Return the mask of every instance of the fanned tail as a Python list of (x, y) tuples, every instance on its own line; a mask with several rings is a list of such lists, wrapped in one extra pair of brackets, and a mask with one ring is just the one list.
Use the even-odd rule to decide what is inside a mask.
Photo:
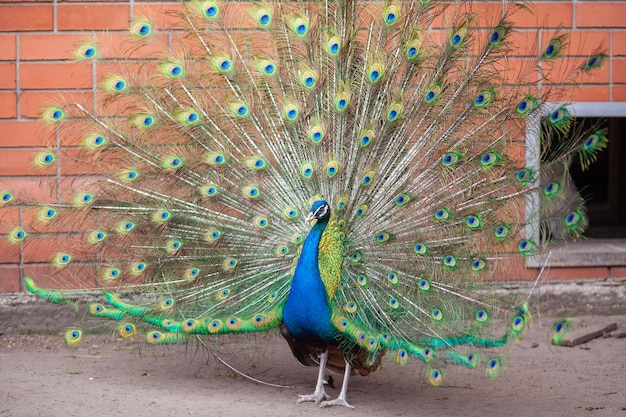
[[(525, 297), (496, 291), (509, 259), (535, 254), (552, 234), (527, 231), (549, 228), (565, 238), (579, 238), (586, 223), (582, 198), (566, 194), (568, 160), (578, 156), (586, 167), (607, 144), (606, 132), (598, 125), (588, 130), (572, 129), (572, 117), (563, 101), (570, 84), (600, 67), (605, 55), (599, 52), (578, 62), (566, 56), (566, 36), (558, 32), (544, 47), (528, 48), (511, 23), (515, 13), (526, 12), (522, 5), (510, 4), (491, 14), (472, 3), (408, 2), (269, 2), (253, 3), (197, 1), (184, 4), (172, 32), (159, 32), (147, 18), (135, 18), (120, 61), (93, 42), (82, 44), (77, 58), (106, 72), (92, 100), (50, 107), (43, 116), (59, 145), (35, 156), (36, 163), (48, 174), (59, 162), (68, 175), (55, 203), (43, 204), (3, 192), (1, 205), (19, 204), (34, 217), (30, 225), (11, 231), (13, 242), (45, 247), (45, 234), (58, 233), (60, 243), (45, 274), (25, 281), (30, 292), (53, 303), (72, 303), (76, 298), (62, 289), (101, 288), (102, 295), (87, 307), (91, 316), (119, 323), (118, 333), (126, 338), (141, 333), (149, 343), (179, 343), (192, 336), (261, 331), (279, 327), (301, 245), (308, 231), (301, 219), (313, 202), (323, 198), (332, 204), (333, 218), (325, 234), (320, 263), (340, 347), (351, 353), (357, 345), (377, 362), (383, 350), (395, 351), (395, 361), (403, 365), (411, 356), (433, 365), (428, 378), (436, 385), (441, 383), (440, 362), (478, 367), (480, 354), (521, 338), (531, 320)], [(494, 355), (485, 360), (488, 375), (496, 376), (502, 362)], [(537, 140), (536, 152), (525, 151), (528, 130)], [(521, 48), (534, 59), (518, 61), (510, 57)], [(78, 329), (65, 336), (70, 344), (82, 339)]]

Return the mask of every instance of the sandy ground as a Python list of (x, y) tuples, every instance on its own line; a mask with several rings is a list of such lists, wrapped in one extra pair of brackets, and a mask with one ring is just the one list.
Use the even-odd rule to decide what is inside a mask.
[[(348, 398), (357, 410), (342, 408), (320, 409), (313, 403), (295, 404), (296, 395), (312, 393), (317, 370), (297, 365), (284, 341), (274, 336), (221, 341), (219, 356), (241, 371), (263, 381), (286, 386), (281, 388), (256, 383), (236, 375), (197, 345), (151, 348), (119, 341), (94, 338), (82, 348), (69, 350), (56, 336), (5, 335), (0, 337), (0, 416), (83, 416), (87, 415), (172, 416), (196, 415), (201, 416), (461, 416), (626, 416), (626, 338), (609, 337), (599, 338), (574, 348), (554, 347), (549, 344), (550, 327), (557, 319), (543, 318), (536, 321), (526, 338), (506, 351), (507, 364), (500, 377), (490, 381), (482, 372), (453, 367), (445, 369), (446, 377), (442, 387), (432, 387), (424, 381), (425, 366), (415, 361), (402, 368), (386, 361), (383, 369), (367, 377), (352, 377)], [(618, 316), (578, 317), (573, 324), (576, 328), (598, 323), (617, 322), (620, 327), (616, 333), (626, 330), (626, 315)], [(332, 396), (337, 396), (342, 377), (333, 375), (336, 388), (327, 389)]]

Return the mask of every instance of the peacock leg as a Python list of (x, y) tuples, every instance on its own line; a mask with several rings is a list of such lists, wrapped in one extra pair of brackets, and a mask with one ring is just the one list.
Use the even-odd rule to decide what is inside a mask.
[(345, 368), (344, 377), (341, 390), (339, 395), (335, 400), (325, 401), (321, 403), (320, 407), (324, 408), (334, 406), (343, 406), (351, 408), (355, 408), (347, 402), (346, 396), (348, 387), (349, 376), (350, 378), (351, 367), (347, 360), (345, 362)]
[(326, 365), (328, 356), (328, 352), (326, 349), (320, 356), (320, 360), (318, 377), (315, 390), (313, 394), (307, 395), (300, 395), (296, 403), (309, 402), (314, 402), (318, 404), (323, 400), (329, 400), (330, 396), (326, 394), (324, 387), (324, 372)]

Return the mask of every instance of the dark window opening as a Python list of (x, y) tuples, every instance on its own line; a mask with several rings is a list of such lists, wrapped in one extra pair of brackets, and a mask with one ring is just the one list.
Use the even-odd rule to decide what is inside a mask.
[[(605, 150), (599, 153), (597, 161), (590, 165), (586, 171), (582, 170), (579, 159), (575, 158), (570, 169), (572, 177), (580, 193), (586, 199), (587, 213), (589, 224), (584, 234), (587, 238), (626, 238), (626, 118), (615, 117), (611, 118), (604, 118), (604, 124), (607, 128), (609, 141), (608, 146)], [(576, 123), (581, 123), (590, 126), (602, 119), (589, 117), (577, 119)]]

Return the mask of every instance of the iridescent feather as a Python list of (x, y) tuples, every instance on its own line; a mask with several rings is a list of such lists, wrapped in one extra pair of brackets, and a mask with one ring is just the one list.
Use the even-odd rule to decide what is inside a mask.
[[(50, 261), (51, 288), (39, 288), (39, 276), (24, 279), (28, 290), (49, 302), (74, 305), (79, 296), (70, 289), (98, 288), (102, 294), (87, 307), (94, 321), (113, 321), (115, 330), (123, 338), (141, 337), (151, 344), (181, 343), (199, 337), (281, 329), (299, 362), (345, 373), (343, 390), (337, 399), (329, 402), (320, 378), (315, 393), (299, 400), (346, 406), (347, 383), (352, 369), (364, 375), (377, 369), (384, 355), (402, 365), (415, 358), (428, 364), (423, 372), (433, 385), (442, 384), (445, 366), (455, 364), (496, 377), (503, 363), (492, 351), (522, 337), (529, 325), (528, 295), (494, 292), (498, 270), (509, 258), (537, 253), (546, 242), (524, 234), (527, 225), (560, 223), (559, 237), (578, 238), (585, 224), (582, 198), (566, 196), (567, 170), (560, 169), (578, 153), (585, 167), (606, 144), (606, 133), (599, 126), (590, 131), (572, 130), (572, 117), (564, 106), (549, 110), (550, 95), (577, 76), (597, 70), (605, 57), (601, 52), (570, 65), (565, 34), (553, 37), (537, 54), (536, 68), (551, 87), (537, 97), (535, 86), (522, 81), (526, 73), (512, 75), (501, 66), (515, 50), (511, 17), (521, 6), (508, 3), (501, 17), (483, 16), (493, 30), (478, 30), (476, 16), (462, 11), (462, 5), (434, 1), (372, 2), (233, 2), (191, 1), (174, 14), (178, 39), (174, 48), (148, 18), (136, 17), (131, 26), (127, 52), (142, 59), (130, 60), (102, 78), (97, 104), (76, 102), (51, 107), (42, 114), (46, 125), (81, 144), (80, 160), (95, 166), (102, 179), (93, 184), (77, 180), (64, 190), (62, 200), (44, 203), (16, 197), (11, 191), (0, 192), (0, 206), (37, 207), (35, 224), (11, 229), (10, 242), (27, 246), (36, 228), (51, 225), (65, 233)], [(541, 143), (541, 166), (528, 166), (517, 150), (529, 121), (536, 119)], [(109, 51), (97, 44), (83, 43), (75, 54), (81, 62), (109, 60)], [(42, 170), (52, 170), (67, 150), (61, 147), (36, 154), (34, 164)], [(528, 197), (543, 201), (539, 216), (523, 216)], [(75, 328), (66, 333), (67, 345), (76, 345), (86, 334)], [(426, 29), (439, 16), (448, 28), (434, 33)]]

